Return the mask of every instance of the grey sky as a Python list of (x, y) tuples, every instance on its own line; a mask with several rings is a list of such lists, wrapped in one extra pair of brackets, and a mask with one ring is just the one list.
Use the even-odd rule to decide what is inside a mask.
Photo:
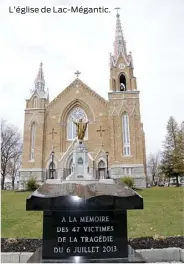
[[(184, 119), (184, 4), (184, 0), (158, 0), (80, 1), (41, 0), (35, 1), (1, 0), (0, 29), (1, 39), (0, 43), (1, 59), (1, 95), (0, 99), (1, 117), (23, 129), (25, 101), (29, 96), (29, 91), (33, 88), (40, 61), (43, 61), (43, 65), (46, 85), (49, 89), (51, 100), (55, 97), (75, 79), (74, 72), (78, 69), (82, 72), (80, 79), (106, 99), (109, 89), (109, 53), (113, 51), (113, 44), (115, 32), (115, 12), (113, 8), (117, 6), (121, 7), (120, 16), (125, 38), (127, 42), (127, 49), (132, 51), (134, 63), (134, 74), (137, 78), (138, 90), (140, 90), (140, 98), (142, 119), (146, 136), (147, 153), (156, 151), (160, 149), (164, 138), (166, 124), (170, 115), (174, 116), (179, 123)], [(87, 7), (95, 7), (102, 6), (109, 7), (112, 12), (108, 14), (24, 14), (9, 14), (8, 10), (9, 6), (20, 6), (43, 7), (61, 6), (66, 4)]]

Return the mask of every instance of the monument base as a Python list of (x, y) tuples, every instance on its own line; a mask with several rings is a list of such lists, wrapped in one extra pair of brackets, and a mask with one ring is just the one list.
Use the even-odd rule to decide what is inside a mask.
[(130, 188), (124, 185), (119, 186), (111, 179), (105, 179), (100, 181), (64, 181), (58, 184), (45, 183), (30, 195), (26, 201), (26, 210), (31, 211), (43, 211), (43, 243), (41, 248), (33, 254), (27, 263), (113, 263), (145, 263), (144, 259), (128, 245), (127, 232), (127, 210), (132, 209), (143, 209), (143, 198)]
[(27, 263), (146, 263), (145, 259), (141, 256), (141, 254), (136, 252), (129, 244), (128, 246), (128, 257), (126, 258), (119, 258), (93, 259), (85, 259), (87, 258), (76, 256), (78, 257), (72, 257), (65, 259), (55, 260), (57, 259), (45, 259), (47, 260), (42, 259), (42, 246), (38, 248), (28, 260)]

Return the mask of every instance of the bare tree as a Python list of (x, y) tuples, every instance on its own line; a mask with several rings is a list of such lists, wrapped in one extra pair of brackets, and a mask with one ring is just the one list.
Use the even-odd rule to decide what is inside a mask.
[(160, 152), (156, 152), (158, 153), (151, 153), (148, 158), (148, 168), (152, 176), (152, 179), (154, 185), (156, 181), (156, 179), (160, 178), (159, 177), (160, 169)]
[(22, 150), (21, 147), (19, 152), (18, 150), (16, 154), (15, 152), (15, 156), (9, 161), (7, 166), (8, 174), (11, 175), (12, 179), (12, 189), (14, 189), (15, 183), (15, 177), (16, 177), (21, 166), (21, 158)]
[(1, 120), (1, 188), (4, 189), (5, 179), (5, 178), (8, 174), (12, 176), (12, 182), (14, 186), (14, 178), (18, 168), (19, 168), (20, 158), (21, 153), (22, 149), (22, 141), (20, 133), (17, 127), (13, 126), (12, 124), (8, 124), (5, 120)]

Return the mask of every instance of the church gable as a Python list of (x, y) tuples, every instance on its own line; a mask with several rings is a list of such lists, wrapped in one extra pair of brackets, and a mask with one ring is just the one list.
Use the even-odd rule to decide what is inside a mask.
[(47, 107), (46, 112), (47, 110), (47, 115), (57, 120), (57, 123), (64, 122), (66, 121), (67, 116), (71, 110), (75, 107), (79, 107), (83, 108), (87, 115), (90, 120), (90, 121), (95, 122), (96, 118), (96, 117), (101, 115), (106, 116), (108, 113), (108, 102), (94, 91), (87, 86), (80, 80), (77, 78), (50, 103)]
[(79, 99), (82, 97), (92, 97), (94, 100), (94, 98), (100, 102), (98, 103), (101, 103), (105, 105), (108, 104), (108, 101), (106, 100), (90, 88), (79, 79), (77, 78), (53, 100), (50, 103), (47, 108), (52, 108), (57, 102), (58, 101), (62, 100), (62, 98), (67, 97), (69, 96), (70, 98), (75, 99)]
[[(96, 131), (100, 124), (107, 126), (108, 108), (109, 105), (107, 101), (87, 86), (80, 80), (78, 78), (73, 82), (63, 91), (47, 106), (46, 111), (46, 117), (45, 121), (46, 127), (54, 127), (57, 134), (55, 136), (55, 140), (59, 142), (58, 147), (61, 152), (65, 152), (71, 144), (75, 137), (75, 125), (73, 124), (73, 120), (79, 120), (81, 117), (85, 120), (89, 120), (89, 126), (87, 131), (85, 140), (88, 142), (89, 146), (93, 144), (94, 141), (93, 136), (96, 140), (97, 133)], [(45, 140), (51, 145), (47, 147), (46, 153), (51, 147), (52, 142), (50, 140), (49, 131), (47, 131)], [(98, 138), (99, 144), (100, 142), (100, 138)]]
[(27, 108), (37, 108), (38, 106), (37, 107), (38, 103), (39, 99), (40, 99), (38, 94), (36, 90), (35, 90), (33, 94), (32, 93), (31, 98), (26, 100), (27, 102)]
[(122, 63), (126, 65), (127, 66), (129, 66), (129, 63), (127, 59), (123, 53), (120, 53), (117, 58), (114, 64), (114, 67), (118, 67), (120, 63)]

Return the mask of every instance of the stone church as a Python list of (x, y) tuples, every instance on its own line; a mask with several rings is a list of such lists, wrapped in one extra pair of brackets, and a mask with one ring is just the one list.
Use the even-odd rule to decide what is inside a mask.
[(88, 149), (88, 171), (93, 174), (96, 179), (109, 177), (116, 179), (125, 176), (130, 176), (134, 177), (135, 185), (142, 188), (146, 187), (146, 166), (145, 137), (140, 113), (139, 94), (136, 83), (136, 78), (133, 73), (134, 69), (131, 51), (128, 55), (121, 26), (120, 15), (116, 14), (116, 28), (114, 46), (114, 52), (110, 56), (110, 82), (108, 94), (108, 101), (103, 98), (91, 88), (86, 85), (79, 77), (80, 72), (76, 71), (76, 79), (55, 98), (49, 102), (49, 93), (45, 89), (45, 82), (42, 62), (35, 81), (35, 87), (30, 98), (26, 102), (24, 125), (24, 139), (23, 146), (22, 167), (20, 171), (20, 185), (23, 189), (27, 180), (32, 177), (36, 177), (38, 184), (52, 177), (59, 179), (65, 179), (72, 171), (72, 153), (74, 144), (76, 140), (76, 127), (73, 121), (77, 121), (81, 118), (89, 122), (86, 132), (84, 142)]

